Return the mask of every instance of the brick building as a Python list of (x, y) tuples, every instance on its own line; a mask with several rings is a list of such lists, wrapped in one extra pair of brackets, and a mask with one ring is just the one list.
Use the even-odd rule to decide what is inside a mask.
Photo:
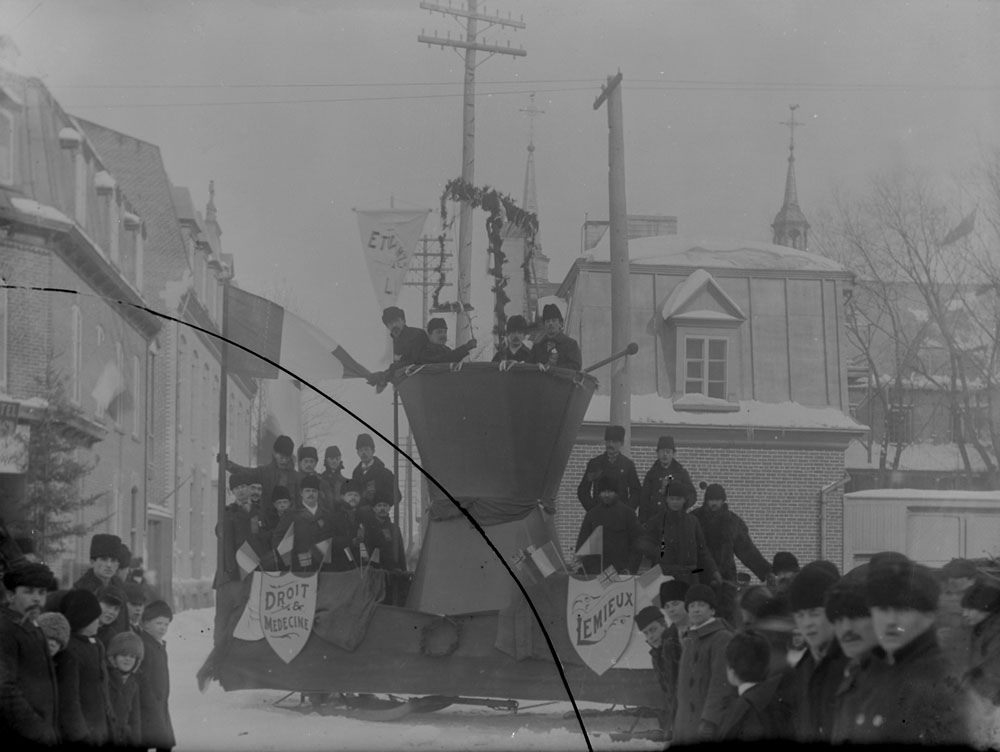
[[(50, 367), (65, 377), (70, 399), (83, 408), (86, 417), (77, 428), (86, 435), (91, 448), (82, 459), (94, 461), (95, 467), (82, 483), (81, 496), (103, 493), (96, 505), (78, 514), (77, 521), (118, 535), (140, 556), (144, 550), (145, 508), (151, 481), (148, 472), (151, 423), (148, 408), (155, 354), (155, 339), (161, 323), (141, 307), (146, 262), (145, 219), (79, 124), (63, 110), (40, 81), (0, 67), (0, 275), (7, 284), (53, 289), (51, 293), (11, 288), (0, 293), (0, 387), (5, 402), (19, 404), (19, 422), (29, 431), (42, 388), (37, 379)], [(88, 540), (78, 540), (55, 567), (65, 579), (75, 574), (74, 563), (88, 559)], [(15, 472), (0, 478), (0, 488), (7, 494), (24, 493)]]

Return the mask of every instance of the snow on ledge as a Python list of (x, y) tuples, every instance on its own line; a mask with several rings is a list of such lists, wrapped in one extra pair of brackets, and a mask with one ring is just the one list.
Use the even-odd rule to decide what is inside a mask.
[(9, 198), (11, 205), (20, 212), (41, 219), (66, 225), (68, 227), (72, 227), (73, 223), (68, 217), (56, 208), (42, 204), (32, 199), (14, 196)]
[[(739, 426), (811, 429), (833, 429), (865, 431), (865, 427), (834, 407), (819, 408), (804, 406), (793, 402), (769, 403), (752, 400), (746, 400), (735, 403), (739, 409), (730, 412), (677, 410), (671, 399), (655, 394), (631, 396), (631, 420), (633, 424), (661, 424), (699, 426)], [(606, 395), (594, 395), (584, 418), (586, 422), (608, 423), (610, 412), (610, 397)], [(683, 399), (690, 401), (691, 395), (686, 395)]]

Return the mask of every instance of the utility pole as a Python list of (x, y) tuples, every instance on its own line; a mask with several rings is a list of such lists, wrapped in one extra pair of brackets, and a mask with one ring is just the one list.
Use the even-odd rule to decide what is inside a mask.
[[(451, 267), (445, 267), (435, 268), (430, 265), (430, 258), (440, 259), (443, 265), (443, 259), (451, 258), (453, 254), (449, 253), (434, 253), (428, 252), (428, 243), (438, 243), (440, 239), (446, 242), (450, 242), (451, 238), (445, 237), (441, 239), (431, 236), (424, 236), (419, 239), (422, 245), (422, 251), (413, 255), (421, 259), (419, 267), (411, 267), (411, 272), (420, 273), (419, 281), (406, 281), (403, 285), (420, 287), (422, 295), (422, 328), (426, 329), (430, 309), (428, 290), (438, 286), (439, 282), (430, 280), (429, 273), (436, 272), (446, 273), (452, 271)], [(452, 283), (444, 282), (442, 287), (450, 287)]]
[[(489, 53), (487, 60), (495, 54), (502, 54), (522, 57), (527, 54), (525, 50), (511, 47), (508, 40), (506, 47), (479, 41), (478, 21), (482, 21), (487, 24), (483, 31), (487, 31), (493, 27), (524, 29), (523, 19), (515, 22), (509, 15), (507, 19), (477, 12), (478, 0), (466, 0), (467, 9), (455, 8), (429, 2), (419, 3), (422, 9), (465, 20), (465, 39), (452, 39), (449, 32), (446, 37), (430, 36), (421, 33), (418, 37), (418, 42), (445, 47), (464, 50), (463, 148), (462, 153), (462, 179), (467, 185), (474, 186), (475, 101), (475, 86), (476, 52), (481, 51)], [(458, 308), (456, 322), (456, 345), (463, 344), (472, 338), (471, 321), (469, 314), (471, 295), (471, 205), (466, 200), (460, 203), (459, 228), (458, 271)]]
[[(630, 334), (630, 293), (628, 237), (625, 180), (623, 122), (621, 91), (622, 72), (607, 77), (607, 82), (593, 106), (596, 111), (607, 100), (608, 122), (610, 253), (611, 291), (612, 353), (619, 353), (628, 346)], [(629, 356), (611, 362), (610, 424), (625, 427), (625, 452), (630, 449), (630, 418), (631, 388), (629, 374)]]

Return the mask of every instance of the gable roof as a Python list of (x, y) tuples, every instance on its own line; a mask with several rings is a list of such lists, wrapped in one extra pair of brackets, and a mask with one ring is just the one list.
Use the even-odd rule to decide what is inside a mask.
[[(685, 317), (704, 319), (735, 320), (744, 321), (747, 317), (737, 303), (724, 291), (710, 274), (705, 269), (697, 269), (671, 291), (662, 309), (663, 320), (679, 319)], [(724, 310), (720, 311), (691, 309), (691, 305), (695, 299), (704, 289)]]

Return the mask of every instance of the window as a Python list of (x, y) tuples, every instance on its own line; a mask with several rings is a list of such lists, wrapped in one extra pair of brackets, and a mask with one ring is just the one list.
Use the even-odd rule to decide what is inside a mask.
[(0, 111), (0, 182), (10, 184), (14, 183), (14, 126), (12, 114)]
[(143, 397), (140, 364), (140, 358), (136, 355), (132, 355), (132, 361), (131, 386), (132, 398), (131, 403), (132, 407), (131, 414), (131, 432), (134, 437), (139, 438), (140, 420), (140, 409), (145, 403)]
[(727, 396), (727, 357), (728, 341), (723, 338), (686, 337), (685, 342), (685, 394), (702, 394), (709, 397), (724, 400)]
[(101, 347), (103, 345), (105, 338), (105, 333), (103, 328), (99, 323), (96, 328), (96, 337), (97, 347)]
[(890, 443), (897, 444), (908, 444), (912, 442), (912, 419), (913, 405), (890, 405), (887, 423), (887, 429)]
[(81, 398), (82, 363), (83, 338), (82, 331), (82, 315), (79, 307), (74, 304), (71, 308), (70, 332), (71, 336), (71, 362), (70, 371), (71, 375), (70, 392), (70, 398), (76, 404), (80, 404)]
[(108, 197), (108, 229), (109, 245), (108, 249), (112, 263), (119, 266), (121, 262), (120, 255), (120, 239), (121, 209), (118, 203), (117, 191), (111, 191)]

